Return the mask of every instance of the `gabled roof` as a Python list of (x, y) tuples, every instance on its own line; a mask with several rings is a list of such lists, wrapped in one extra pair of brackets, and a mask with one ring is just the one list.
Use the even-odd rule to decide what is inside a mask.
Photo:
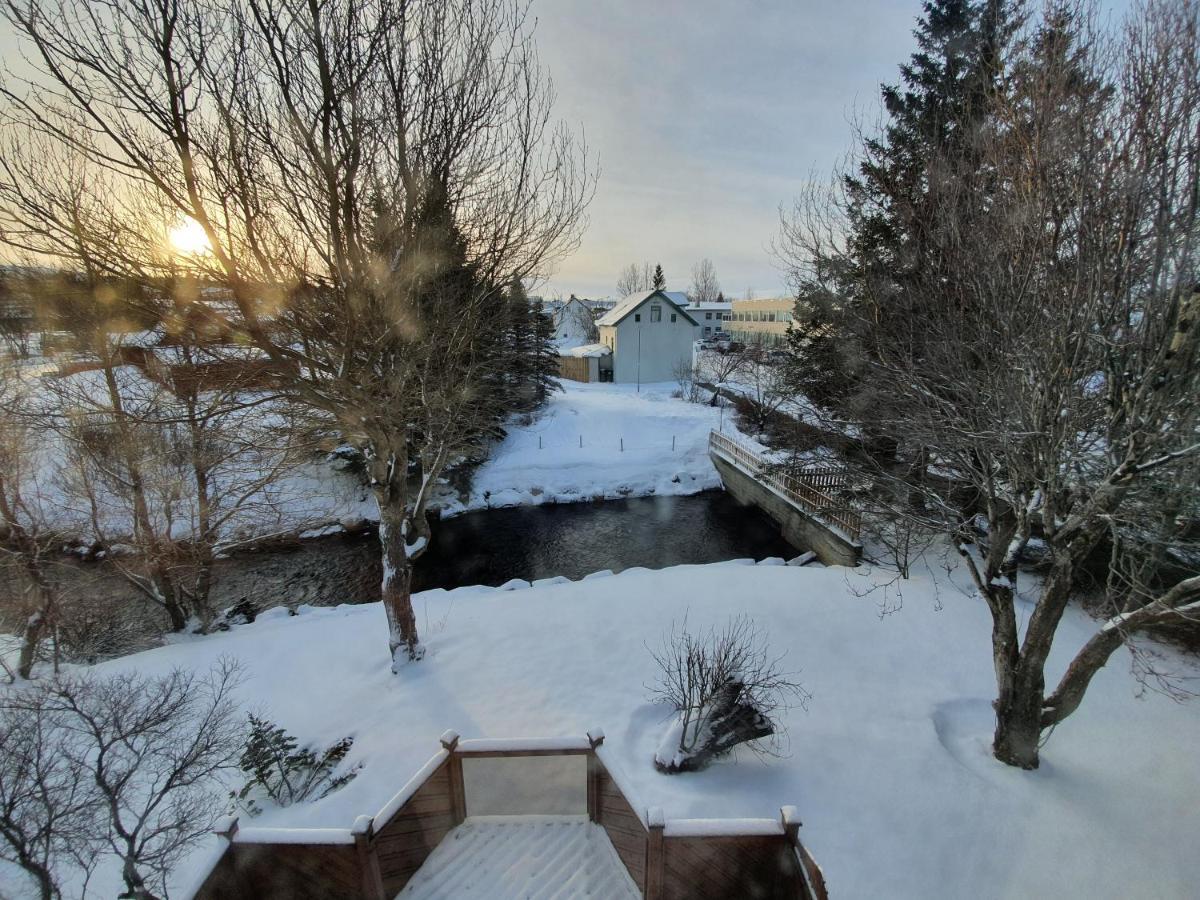
[(650, 290), (631, 294), (621, 300), (616, 305), (597, 321), (597, 326), (615, 326), (646, 301), (657, 295), (694, 325), (700, 324), (683, 308), (687, 301), (686, 294), (679, 292), (669, 292), (661, 290)]

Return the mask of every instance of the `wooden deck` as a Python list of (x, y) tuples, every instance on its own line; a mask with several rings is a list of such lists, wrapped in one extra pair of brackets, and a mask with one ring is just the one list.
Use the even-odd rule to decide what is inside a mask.
[(642, 895), (618, 857), (604, 830), (584, 816), (506, 816), (498, 817), (470, 817), (450, 832), (398, 896), (398, 900), (523, 900), (534, 896), (546, 900), (575, 900), (579, 898), (609, 898), (613, 900), (636, 900)]
[[(183, 896), (203, 900), (271, 900), (275, 898), (378, 900), (397, 897), (637, 897), (653, 900), (748, 897), (787, 900), (828, 900), (821, 871), (799, 838), (800, 823), (792, 807), (782, 807), (779, 819), (668, 820), (660, 809), (638, 810), (603, 745), (603, 733), (597, 730), (580, 739), (530, 739), (523, 741), (460, 740), (452, 731), (442, 736), (442, 749), (374, 816), (360, 816), (349, 829), (240, 829), (233, 819), (218, 830), (227, 843), (199, 885)], [(463, 772), (463, 759), (530, 759), (566, 756), (586, 758), (586, 816), (577, 817), (567, 830), (547, 830), (547, 818), (466, 818), (469, 804)], [(625, 870), (623, 879), (613, 876), (613, 867)]]

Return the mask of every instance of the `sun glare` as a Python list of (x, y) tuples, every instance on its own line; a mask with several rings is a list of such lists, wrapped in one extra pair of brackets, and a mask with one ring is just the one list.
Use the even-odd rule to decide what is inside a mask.
[(211, 248), (206, 234), (200, 223), (193, 219), (189, 218), (169, 230), (168, 237), (172, 248), (178, 253), (188, 255), (197, 255), (209, 252)]

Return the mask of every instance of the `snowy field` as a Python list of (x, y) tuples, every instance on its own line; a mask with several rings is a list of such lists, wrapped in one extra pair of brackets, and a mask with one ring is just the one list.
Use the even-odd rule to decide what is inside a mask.
[[(529, 425), (510, 425), (507, 436), (493, 447), (489, 457), (474, 474), (469, 496), (462, 498), (445, 486), (433, 500), (446, 516), (484, 508), (661, 495), (686, 495), (720, 487), (720, 480), (708, 456), (708, 431), (720, 427), (737, 434), (729, 411), (671, 397), (678, 387), (674, 382), (643, 385), (586, 384), (563, 379), (563, 391), (554, 393)], [(357, 523), (376, 519), (376, 506), (369, 492), (353, 478), (319, 466), (308, 466), (277, 489), (286, 497), (287, 519), (297, 527), (317, 528), (330, 523)]]
[[(381, 605), (269, 612), (252, 624), (103, 664), (100, 673), (132, 667), (150, 675), (178, 666), (205, 669), (222, 654), (239, 658), (249, 676), (240, 690), (248, 708), (269, 716), (305, 741), (327, 744), (348, 734), (356, 739), (347, 764), (364, 763), (357, 780), (322, 801), (264, 813), (254, 824), (348, 827), (359, 814), (372, 814), (429, 758), (446, 728), (468, 737), (576, 736), (600, 726), (639, 807), (661, 806), (668, 817), (771, 817), (785, 804), (795, 804), (804, 823), (801, 835), (823, 867), (833, 898), (1191, 898), (1200, 886), (1200, 788), (1195, 747), (1200, 746), (1200, 709), (1152, 692), (1141, 695), (1122, 654), (1097, 676), (1081, 709), (1054, 732), (1037, 773), (1007, 769), (989, 756), (992, 692), (988, 614), (981, 603), (960, 593), (936, 564), (907, 585), (901, 610), (880, 618), (878, 594), (861, 595), (873, 578), (869, 571), (729, 563), (647, 570), (510, 591), (474, 588), (418, 594), (414, 604), (427, 641), (428, 658), (394, 676), (389, 670)], [(809, 707), (784, 714), (790, 735), (780, 758), (761, 758), (745, 750), (701, 773), (665, 777), (650, 762), (670, 714), (646, 699), (655, 671), (647, 649), (686, 615), (692, 628), (722, 623), (737, 613), (750, 614), (813, 696)], [(1063, 619), (1049, 676), (1053, 678), (1095, 624), (1075, 608)], [(1195, 663), (1165, 648), (1159, 664), (1198, 679)], [(176, 885), (189, 884), (211, 848), (202, 846), (175, 875)], [(97, 897), (116, 894), (115, 872), (105, 871), (93, 882)]]
[(513, 428), (475, 475), (468, 508), (652, 495), (684, 495), (719, 487), (721, 483), (708, 457), (708, 433), (722, 422), (727, 430), (733, 429), (729, 413), (703, 404), (694, 404), (670, 397), (679, 387), (673, 383), (642, 385), (640, 391), (628, 384), (586, 384), (563, 380), (564, 392), (552, 394), (549, 403), (530, 426)]

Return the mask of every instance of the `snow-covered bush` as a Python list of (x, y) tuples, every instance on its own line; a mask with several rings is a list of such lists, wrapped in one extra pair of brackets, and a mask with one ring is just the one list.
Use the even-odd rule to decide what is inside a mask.
[(805, 707), (810, 695), (780, 667), (781, 657), (771, 657), (762, 634), (747, 616), (733, 617), (722, 629), (712, 628), (700, 633), (689, 632), (686, 621), (680, 629), (672, 628), (659, 651), (651, 653), (661, 669), (659, 684), (651, 690), (652, 698), (670, 704), (677, 714), (660, 743), (654, 761), (657, 770), (669, 774), (699, 770), (743, 742), (760, 751), (770, 751), (777, 743), (761, 743), (767, 738), (778, 737), (780, 727), (774, 713), (796, 703)]
[(265, 799), (281, 807), (308, 800), (318, 800), (341, 788), (357, 775), (357, 767), (338, 775), (336, 771), (352, 747), (353, 738), (345, 737), (324, 750), (299, 746), (296, 738), (269, 720), (250, 714), (250, 732), (240, 760), (240, 767), (250, 778), (241, 790), (231, 795), (235, 805), (253, 816), (262, 812), (261, 804)]

